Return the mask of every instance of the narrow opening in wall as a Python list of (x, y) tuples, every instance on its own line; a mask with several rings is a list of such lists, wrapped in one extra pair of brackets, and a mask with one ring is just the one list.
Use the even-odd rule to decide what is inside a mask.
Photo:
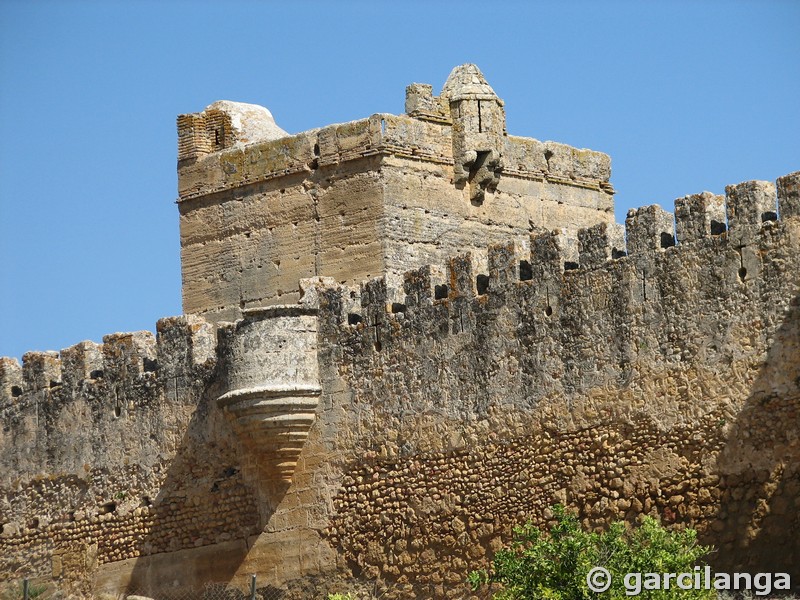
[(348, 325), (357, 325), (357, 324), (362, 322), (363, 320), (361, 315), (354, 313), (349, 313), (347, 319)]
[(747, 269), (744, 267), (740, 267), (738, 271), (738, 275), (741, 281), (744, 282), (746, 278), (747, 274)]
[(103, 370), (94, 370), (90, 372), (89, 377), (91, 379), (98, 379), (102, 378), (104, 374)]
[(157, 368), (157, 360), (148, 358), (143, 356), (143, 372), (155, 372)]
[(11, 389), (11, 393), (12, 397), (18, 397), (22, 395), (22, 389), (18, 386), (12, 386)]
[(627, 252), (623, 250), (620, 250), (614, 247), (612, 247), (612, 259), (618, 259), (627, 256)]
[(647, 273), (645, 269), (642, 273), (642, 296), (644, 301), (647, 301)]
[(121, 406), (117, 405), (114, 408), (114, 416), (115, 418), (119, 418), (121, 415)]
[(484, 274), (479, 274), (476, 278), (476, 283), (477, 291), (478, 295), (483, 295), (487, 293), (489, 286), (489, 276)]
[(564, 270), (567, 271), (572, 270), (576, 270), (579, 268), (579, 264), (577, 262), (571, 261), (565, 261), (564, 264)]
[(674, 212), (671, 216), (671, 220), (673, 235), (673, 246), (677, 246), (685, 241), (677, 238), (678, 227)]
[(448, 287), (445, 283), (441, 285), (434, 285), (434, 296), (436, 300), (445, 299), (448, 297)]
[(320, 148), (319, 143), (315, 143), (313, 148), (313, 152), (315, 157), (319, 157), (320, 155)]
[(666, 248), (675, 246), (675, 237), (671, 234), (666, 232), (662, 232), (660, 236), (660, 244), (661, 248)]
[(222, 139), (223, 137), (219, 128), (215, 128), (215, 145), (219, 147), (222, 143)]
[(100, 514), (107, 514), (112, 513), (116, 511), (117, 506), (116, 502), (112, 501), (104, 504), (100, 507)]
[(545, 315), (549, 317), (552, 316), (553, 310), (551, 306), (549, 304), (545, 309)]
[(545, 160), (547, 164), (547, 168), (549, 172), (550, 169), (550, 165), (549, 161), (553, 156), (553, 152), (548, 149), (549, 150), (545, 150), (544, 155)]
[(382, 345), (379, 339), (377, 339), (374, 344), (374, 347), (376, 351), (380, 352), (382, 349)]
[(711, 235), (719, 235), (725, 232), (727, 228), (725, 223), (712, 219), (710, 225)]
[(519, 277), (521, 281), (529, 281), (533, 279), (532, 268), (529, 262), (525, 260), (521, 260), (519, 263)]
[(767, 212), (762, 213), (761, 218), (763, 224), (763, 222), (772, 221), (776, 221), (778, 220), (778, 216), (776, 212), (771, 211), (767, 211)]
[(391, 306), (391, 312), (394, 314), (401, 313), (405, 313), (406, 311), (406, 306), (405, 304), (393, 302)]
[(483, 132), (482, 121), (482, 110), (481, 101), (479, 100), (477, 101), (478, 123), (478, 131), (479, 133)]

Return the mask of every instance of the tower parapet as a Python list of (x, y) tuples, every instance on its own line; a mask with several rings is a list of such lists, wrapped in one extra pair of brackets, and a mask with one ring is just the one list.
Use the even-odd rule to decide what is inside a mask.
[(510, 236), (526, 248), (531, 232), (559, 227), (574, 238), (579, 228), (613, 220), (613, 189), (609, 182), (610, 158), (603, 153), (506, 134), (504, 104), (474, 64), (455, 67), (438, 97), (429, 85), (413, 84), (406, 91), (406, 115), (377, 114), (364, 119), (283, 137), (266, 109), (231, 103), (215, 103), (201, 113), (179, 116), (179, 182), (184, 312), (202, 314), (214, 321), (240, 318), (243, 309), (298, 301), (300, 279), (321, 276), (332, 277), (341, 284), (355, 285), (363, 279), (384, 275), (398, 287), (404, 272), (470, 249), (485, 269), (487, 243), (502, 243)]
[(178, 165), (199, 159), (210, 153), (255, 142), (283, 138), (289, 134), (277, 126), (269, 110), (262, 106), (230, 101), (217, 101), (207, 107), (202, 113), (182, 115), (178, 116)]

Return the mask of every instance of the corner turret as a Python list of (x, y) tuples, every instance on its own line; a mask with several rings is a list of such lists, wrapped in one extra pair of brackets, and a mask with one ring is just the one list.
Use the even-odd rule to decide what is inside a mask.
[(475, 203), (483, 203), (486, 191), (495, 191), (503, 168), (503, 150), (506, 122), (503, 104), (475, 64), (464, 64), (453, 69), (440, 94), (448, 101), (453, 127), (452, 135), (455, 184), (460, 185), (469, 184), (470, 200)]

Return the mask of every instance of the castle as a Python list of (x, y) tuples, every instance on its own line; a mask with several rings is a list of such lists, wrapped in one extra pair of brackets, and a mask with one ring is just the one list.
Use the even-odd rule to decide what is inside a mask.
[(327, 592), (381, 588), (387, 598), (469, 598), (464, 573), (480, 566), (509, 539), (510, 527), (527, 519), (546, 525), (557, 501), (574, 508), (587, 528), (651, 513), (669, 525), (695, 527), (702, 541), (718, 547), (711, 561), (718, 570), (782, 571), (800, 577), (800, 171), (771, 182), (752, 181), (675, 200), (674, 215), (655, 205), (629, 211), (624, 228), (614, 222), (608, 155), (506, 133), (504, 105), (475, 65), (456, 66), (437, 97), (429, 85), (409, 85), (404, 116), (384, 114), (294, 135), (282, 131), (263, 107), (223, 101), (178, 118), (179, 207), (184, 316), (161, 319), (152, 332), (117, 333), (56, 352), (27, 353), (22, 361), (0, 358), (0, 583), (30, 578), (89, 597), (139, 592), (154, 596), (219, 580), (244, 587), (251, 572), (290, 598), (324, 597)]

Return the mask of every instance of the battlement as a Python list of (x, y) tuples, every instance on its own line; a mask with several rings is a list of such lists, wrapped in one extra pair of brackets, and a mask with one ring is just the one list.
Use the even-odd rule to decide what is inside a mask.
[[(439, 96), (432, 96), (432, 85), (412, 83), (406, 90), (406, 115), (376, 114), (368, 118), (291, 135), (280, 129), (267, 109), (259, 106), (225, 101), (215, 102), (200, 113), (186, 114), (178, 116), (179, 202), (277, 178), (376, 155), (395, 156), (456, 166), (455, 183), (462, 184), (471, 178), (470, 169), (478, 154), (492, 152), (505, 159), (496, 167), (505, 174), (613, 192), (610, 182), (610, 158), (605, 154), (586, 149), (577, 149), (563, 144), (507, 135), (503, 105), (475, 65), (463, 65), (454, 70)], [(469, 109), (473, 102), (477, 112), (473, 115)]]
[[(357, 281), (312, 274), (299, 280), (296, 303), (242, 302), (235, 322), (214, 322), (196, 314), (161, 319), (153, 332), (116, 333), (55, 352), (30, 352), (21, 361), (0, 357), (0, 466), (14, 481), (0, 490), (0, 570), (12, 571), (20, 560), (58, 578), (92, 581), (160, 581), (166, 571), (190, 578), (214, 568), (223, 554), (236, 564), (219, 571), (227, 579), (267, 567), (282, 581), (333, 571), (342, 560), (357, 561), (369, 540), (390, 538), (365, 559), (372, 569), (395, 568), (386, 558), (410, 536), (427, 552), (439, 547), (443, 528), (477, 514), (488, 536), (451, 542), (466, 556), (505, 532), (520, 513), (540, 515), (556, 500), (576, 505), (593, 525), (651, 511), (714, 531), (713, 523), (734, 523), (752, 503), (725, 500), (776, 478), (775, 458), (796, 462), (797, 312), (800, 285), (800, 170), (771, 182), (751, 181), (727, 187), (724, 196), (705, 192), (676, 199), (674, 215), (656, 204), (629, 211), (624, 225), (605, 220), (575, 228), (504, 228), (486, 240), (467, 225), (446, 258), (417, 266), (401, 253), (438, 260), (398, 236), (375, 276)], [(374, 189), (357, 177), (354, 186), (321, 202), (335, 185), (308, 195), (321, 223), (348, 220), (354, 210), (376, 210)], [(444, 235), (432, 222), (401, 215), (437, 211), (436, 197), (413, 204), (409, 194), (389, 212), (388, 231), (400, 232), (416, 222), (431, 238)], [(288, 242), (299, 237), (301, 206), (282, 206), (294, 232), (273, 259), (288, 263), (301, 253)], [(184, 223), (194, 242), (217, 250), (225, 244), (202, 230), (200, 214), (196, 223)], [(266, 243), (258, 230), (230, 220), (230, 237)], [(250, 245), (233, 268), (266, 267)], [(327, 553), (305, 563), (286, 555), (286, 548)], [(429, 568), (430, 560), (406, 560), (394, 575)], [(381, 130), (380, 122), (367, 120), (350, 133), (366, 137)], [(247, 197), (256, 218), (272, 219), (260, 199)], [(213, 269), (225, 268), (232, 255), (210, 253)], [(461, 577), (449, 550), (437, 559)], [(210, 199), (202, 216), (225, 214)], [(693, 480), (709, 499), (686, 489)], [(379, 185), (404, 185), (389, 178)]]
[[(84, 341), (58, 352), (27, 352), (22, 359), (22, 367), (14, 358), (0, 357), (0, 410), (6, 411), (25, 404), (35, 398), (37, 402), (59, 395), (74, 395), (86, 387), (95, 387), (108, 393), (115, 390), (118, 397), (136, 385), (162, 383), (176, 376), (188, 374), (195, 369), (213, 367), (216, 360), (216, 335), (214, 327), (200, 317), (188, 316), (161, 318), (156, 325), (157, 336), (148, 331), (117, 333), (104, 336), (102, 344)], [(112, 412), (122, 410), (118, 403)]]
[[(625, 224), (601, 223), (578, 231), (576, 239), (561, 229), (531, 234), (528, 245), (512, 240), (485, 247), (483, 261), (469, 253), (451, 256), (445, 263), (427, 265), (402, 273), (401, 286), (393, 289), (386, 277), (372, 279), (350, 290), (339, 307), (341, 321), (353, 325), (404, 316), (408, 310), (437, 302), (450, 303), (508, 291), (510, 285), (545, 286), (554, 293), (557, 289), (549, 283), (563, 277), (578, 279), (600, 268), (623, 275), (618, 266), (630, 265), (638, 271), (654, 273), (682, 265), (682, 249), (697, 248), (708, 264), (728, 265), (715, 273), (723, 285), (739, 290), (756, 279), (767, 264), (774, 239), (799, 234), (785, 232), (784, 221), (800, 222), (800, 171), (779, 178), (776, 182), (750, 181), (726, 187), (725, 197), (705, 192), (675, 199), (675, 215), (654, 204), (629, 211)], [(0, 407), (12, 406), (31, 394), (51, 393), (59, 388), (72, 389), (101, 382), (122, 387), (136, 381), (165, 379), (217, 361), (216, 327), (201, 317), (189, 315), (158, 320), (155, 336), (147, 331), (106, 335), (101, 344), (85, 341), (58, 352), (31, 352), (24, 355), (22, 367), (13, 358), (0, 358)], [(651, 282), (644, 286), (631, 280), (646, 301), (648, 289), (663, 285)], [(316, 286), (339, 287), (339, 281), (319, 277)], [(547, 296), (548, 308), (569, 300)], [(658, 292), (651, 292), (649, 299), (655, 299)], [(282, 315), (280, 306), (273, 313)]]
[[(455, 164), (451, 136), (451, 126), (424, 120), (412, 115), (375, 114), (367, 118), (273, 139), (258, 140), (245, 144), (214, 145), (210, 137), (199, 145), (204, 148), (217, 148), (212, 151), (187, 153), (182, 150), (185, 137), (194, 135), (198, 122), (203, 123), (203, 131), (209, 131), (214, 127), (205, 125), (208, 121), (221, 119), (216, 108), (209, 116), (204, 113), (182, 115), (178, 117), (179, 140), (179, 162), (179, 202), (187, 202), (197, 198), (253, 185), (288, 176), (312, 172), (319, 168), (330, 167), (373, 156), (390, 156), (451, 166)], [(503, 175), (580, 187), (614, 194), (610, 181), (610, 157), (604, 153), (586, 149), (578, 149), (565, 144), (522, 137), (505, 135), (500, 144), (502, 154), (506, 157)], [(226, 139), (238, 139), (238, 135), (230, 134)]]
[[(476, 307), (485, 306), (496, 292), (504, 296), (514, 289), (528, 289), (537, 294), (542, 314), (555, 317), (558, 306), (588, 300), (583, 294), (576, 294), (570, 282), (582, 282), (596, 270), (619, 280), (609, 285), (635, 304), (648, 303), (657, 309), (674, 286), (685, 286), (684, 278), (697, 279), (699, 272), (713, 271), (715, 291), (720, 303), (735, 297), (750, 303), (758, 292), (758, 280), (767, 270), (769, 277), (786, 277), (788, 286), (800, 287), (789, 264), (798, 260), (800, 228), (796, 204), (800, 171), (778, 178), (777, 187), (770, 182), (750, 181), (727, 187), (725, 197), (706, 192), (675, 199), (675, 215), (654, 204), (629, 211), (624, 225), (602, 223), (578, 231), (577, 241), (560, 230), (532, 234), (528, 249), (514, 242), (488, 246), (485, 262), (468, 253), (450, 258), (444, 266), (428, 265), (404, 273), (402, 288), (393, 289), (384, 277), (362, 283), (359, 292), (345, 292), (337, 303), (340, 323), (360, 327), (374, 341), (377, 332), (369, 326), (384, 325), (391, 320), (403, 322), (420, 307), (437, 305), (461, 313), (469, 300), (477, 302)], [(453, 324), (452, 334), (464, 329), (463, 321)], [(609, 307), (584, 308), (580, 311), (608, 311)], [(387, 326), (384, 334), (390, 337), (399, 330)]]
[[(675, 199), (675, 215), (654, 204), (629, 211), (625, 224), (603, 223), (579, 230), (575, 239), (560, 229), (531, 234), (528, 245), (512, 240), (486, 247), (483, 261), (468, 253), (451, 257), (446, 263), (426, 265), (403, 273), (400, 287), (393, 289), (386, 277), (374, 278), (356, 288), (343, 305), (352, 310), (341, 319), (351, 325), (369, 321), (369, 315), (376, 319), (381, 305), (387, 315), (402, 315), (409, 309), (439, 301), (457, 301), (507, 290), (512, 283), (537, 286), (560, 277), (579, 278), (590, 271), (628, 264), (645, 271), (657, 260), (663, 269), (672, 261), (680, 266), (682, 249), (700, 245), (708, 263), (720, 260), (733, 266), (730, 271), (717, 274), (734, 287), (752, 282), (760, 272), (772, 240), (783, 235), (783, 222), (800, 218), (800, 171), (779, 178), (775, 183), (754, 180), (726, 187), (725, 197), (705, 192)], [(13, 358), (0, 358), (0, 406), (6, 407), (20, 401), (21, 396), (109, 381), (121, 385), (143, 379), (163, 379), (205, 364), (213, 364), (217, 355), (215, 327), (203, 318), (189, 315), (162, 319), (156, 325), (157, 336), (149, 332), (117, 333), (105, 336), (102, 344), (85, 341), (58, 352), (31, 352), (24, 355), (22, 367)], [(322, 278), (330, 287), (340, 285), (335, 280)]]

